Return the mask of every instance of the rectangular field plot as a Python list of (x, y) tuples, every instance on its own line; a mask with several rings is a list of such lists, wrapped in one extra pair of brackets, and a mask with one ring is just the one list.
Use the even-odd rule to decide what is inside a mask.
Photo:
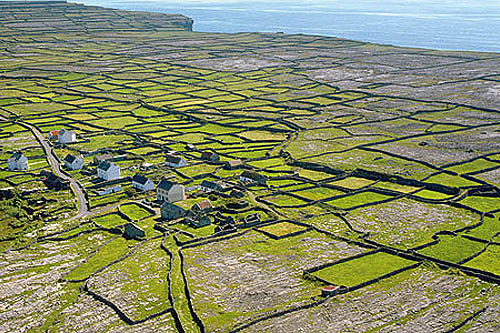
[(328, 183), (328, 184), (342, 187), (353, 190), (368, 186), (374, 183), (374, 182), (375, 181), (362, 178), (354, 177), (349, 177), (337, 181), (333, 181)]
[(402, 193), (410, 193), (418, 190), (420, 188), (411, 186), (397, 184), (397, 183), (386, 182), (380, 181), (375, 184), (374, 187), (377, 188), (385, 189)]
[(425, 182), (430, 183), (434, 183), (452, 187), (459, 187), (478, 186), (482, 184), (460, 177), (461, 176), (455, 176), (443, 173), (442, 173), (435, 175), (425, 180)]
[(457, 236), (455, 237), (448, 235), (439, 235), (440, 240), (438, 244), (420, 250), (419, 253), (439, 259), (452, 262), (457, 263), (479, 252), (484, 248), (485, 244), (483, 243), (472, 241), (462, 237)]
[(469, 196), (459, 202), (460, 203), (473, 208), (482, 212), (488, 212), (500, 209), (500, 198), (497, 197)]
[(312, 200), (321, 200), (329, 198), (336, 196), (345, 194), (344, 192), (324, 187), (316, 187), (293, 192), (293, 193), (302, 197)]
[(414, 261), (409, 260), (395, 256), (382, 252), (376, 252), (378, 253), (371, 254), (358, 258), (333, 265), (312, 273), (312, 275), (335, 285), (341, 285), (351, 287), (380, 277), (395, 271), (415, 264)]
[(471, 162), (466, 163), (453, 166), (446, 168), (446, 170), (455, 172), (459, 174), (463, 174), (468, 173), (475, 172), (495, 167), (499, 167), (500, 165), (497, 163), (483, 159), (478, 159)]
[(470, 267), (487, 271), (496, 275), (500, 275), (500, 246), (496, 245), (490, 245), (485, 252), (463, 265)]
[(308, 228), (307, 227), (288, 222), (280, 222), (282, 223), (278, 223), (258, 228), (258, 230), (262, 231), (275, 237), (276, 238), (282, 238), (287, 236), (293, 234), (304, 231)]
[(337, 240), (317, 232), (310, 231), (294, 237), (275, 240), (255, 231), (243, 235), (183, 250), (186, 273), (194, 307), (210, 332), (218, 331), (225, 332), (236, 325), (246, 322), (263, 314), (311, 302), (311, 296), (320, 294), (321, 284), (303, 278), (303, 270), (326, 263), (332, 260), (337, 260), (361, 253), (362, 249)]
[(340, 209), (350, 209), (361, 206), (367, 204), (374, 203), (389, 199), (392, 197), (385, 195), (369, 191), (365, 191), (367, 192), (363, 192), (347, 196), (326, 202), (331, 205)]
[(290, 195), (283, 193), (284, 194), (280, 194), (267, 197), (263, 198), (267, 201), (279, 207), (287, 207), (298, 206), (302, 205), (307, 204), (307, 201), (303, 200), (300, 199)]

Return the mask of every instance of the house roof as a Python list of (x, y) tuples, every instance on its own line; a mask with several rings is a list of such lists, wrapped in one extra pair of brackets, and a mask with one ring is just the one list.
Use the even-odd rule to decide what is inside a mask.
[(145, 185), (149, 180), (148, 178), (142, 175), (136, 174), (135, 174), (132, 179), (132, 181), (138, 183), (142, 185)]
[(186, 211), (183, 208), (170, 202), (166, 201), (161, 205), (161, 210), (165, 211), (166, 210), (177, 210)]
[(201, 158), (204, 159), (211, 159), (213, 157), (219, 156), (214, 152), (208, 151), (206, 151), (202, 153)]
[(215, 189), (219, 189), (222, 187), (217, 183), (212, 181), (204, 180), (203, 180), (200, 185), (201, 187), (205, 187), (207, 188), (217, 190)]
[(245, 170), (241, 175), (242, 177), (251, 179), (255, 181), (259, 181), (266, 180), (266, 177), (254, 171)]
[(231, 160), (226, 162), (229, 166), (233, 166), (232, 167), (241, 165), (242, 163), (241, 159), (234, 159), (236, 160)]
[(76, 157), (70, 154), (68, 154), (64, 157), (64, 161), (69, 163), (73, 163), (76, 159)]
[(94, 159), (97, 161), (102, 161), (113, 158), (113, 155), (108, 153), (109, 154), (103, 154), (95, 156)]
[(181, 157), (170, 154), (166, 154), (166, 162), (175, 164), (179, 164), (179, 163), (182, 159)]
[(111, 167), (115, 166), (116, 168), (116, 165), (110, 162), (104, 161), (103, 161), (99, 164), (98, 168), (104, 171), (108, 171)]
[(202, 201), (197, 203), (191, 208), (195, 209), (200, 210), (200, 211), (213, 208), (213, 206), (209, 200), (204, 200)]
[(13, 160), (17, 161), (23, 157), (25, 156), (19, 151), (17, 151), (13, 153), (9, 159), (13, 159)]
[(170, 190), (175, 183), (172, 182), (165, 179), (164, 179), (158, 184), (157, 188), (160, 189), (162, 189), (168, 191)]
[(51, 136), (55, 136), (59, 134), (59, 130), (52, 130), (54, 131), (50, 131), (49, 133)]

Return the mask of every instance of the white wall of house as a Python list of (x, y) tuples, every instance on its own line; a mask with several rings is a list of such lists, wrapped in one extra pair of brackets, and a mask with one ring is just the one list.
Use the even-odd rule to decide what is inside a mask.
[(243, 182), (255, 182), (253, 179), (242, 176), (240, 176), (240, 181)]
[(66, 161), (64, 161), (65, 166), (69, 169), (72, 170), (78, 170), (82, 168), (84, 163), (84, 159), (80, 156), (79, 156), (75, 158), (72, 163), (70, 163)]
[(72, 131), (63, 130), (65, 131), (60, 130), (58, 137), (59, 143), (64, 143), (62, 144), (76, 142), (76, 133)]
[(178, 184), (174, 184), (170, 189), (169, 191), (166, 191), (162, 189), (157, 189), (157, 199), (160, 201), (167, 201), (172, 203), (175, 202), (181, 201), (185, 199), (185, 189), (183, 185)]
[(166, 167), (167, 166), (174, 167), (179, 167), (186, 166), (187, 164), (186, 162), (182, 157), (178, 163), (165, 162)]
[(8, 169), (12, 171), (13, 170), (27, 170), (28, 168), (28, 160), (23, 154), (19, 159), (9, 158), (8, 161)]
[(151, 180), (149, 180), (144, 184), (140, 184), (142, 183), (132, 181), (132, 186), (137, 189), (143, 191), (148, 191), (153, 190), (155, 185), (154, 184)]
[(104, 180), (108, 181), (118, 179), (120, 178), (120, 168), (117, 166), (113, 164), (107, 169), (109, 170), (103, 170), (99, 168), (98, 169), (98, 177)]

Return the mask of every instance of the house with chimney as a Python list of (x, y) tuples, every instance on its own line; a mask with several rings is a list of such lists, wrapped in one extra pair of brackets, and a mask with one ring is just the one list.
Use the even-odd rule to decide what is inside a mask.
[(64, 157), (63, 161), (66, 168), (70, 170), (78, 170), (82, 168), (84, 163), (84, 158), (80, 155), (76, 156), (69, 154), (68, 154)]
[(187, 165), (186, 161), (180, 156), (175, 155), (171, 154), (166, 154), (166, 158), (165, 163), (166, 166), (174, 167), (175, 168), (185, 166)]
[(8, 162), (8, 170), (12, 171), (15, 170), (27, 170), (28, 168), (28, 159), (22, 152), (18, 151), (16, 151), (9, 157)]
[(161, 202), (167, 201), (171, 203), (185, 200), (185, 189), (183, 185), (179, 184), (164, 179), (157, 185), (157, 200)]
[(151, 180), (144, 176), (143, 175), (135, 174), (132, 179), (132, 187), (137, 189), (141, 191), (149, 191), (154, 189), (155, 185)]
[(115, 180), (120, 178), (120, 167), (115, 164), (111, 162), (104, 161), (99, 164), (99, 165), (97, 169), (98, 178), (100, 178), (106, 181), (108, 181)]
[(76, 133), (72, 131), (67, 130), (63, 128), (60, 131), (59, 129), (58, 138), (58, 142), (62, 144), (71, 143), (76, 142)]

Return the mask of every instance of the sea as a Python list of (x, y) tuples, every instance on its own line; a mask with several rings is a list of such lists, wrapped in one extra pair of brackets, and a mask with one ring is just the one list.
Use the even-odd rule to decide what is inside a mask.
[(495, 52), (500, 52), (500, 0), (306, 0), (302, 1), (280, 0), (151, 0), (76, 0), (80, 3), (121, 9), (183, 14), (194, 19), (193, 31), (230, 33), (247, 32), (281, 32), (293, 34), (302, 34), (332, 36), (367, 42), (400, 46), (446, 50), (461, 50)]

